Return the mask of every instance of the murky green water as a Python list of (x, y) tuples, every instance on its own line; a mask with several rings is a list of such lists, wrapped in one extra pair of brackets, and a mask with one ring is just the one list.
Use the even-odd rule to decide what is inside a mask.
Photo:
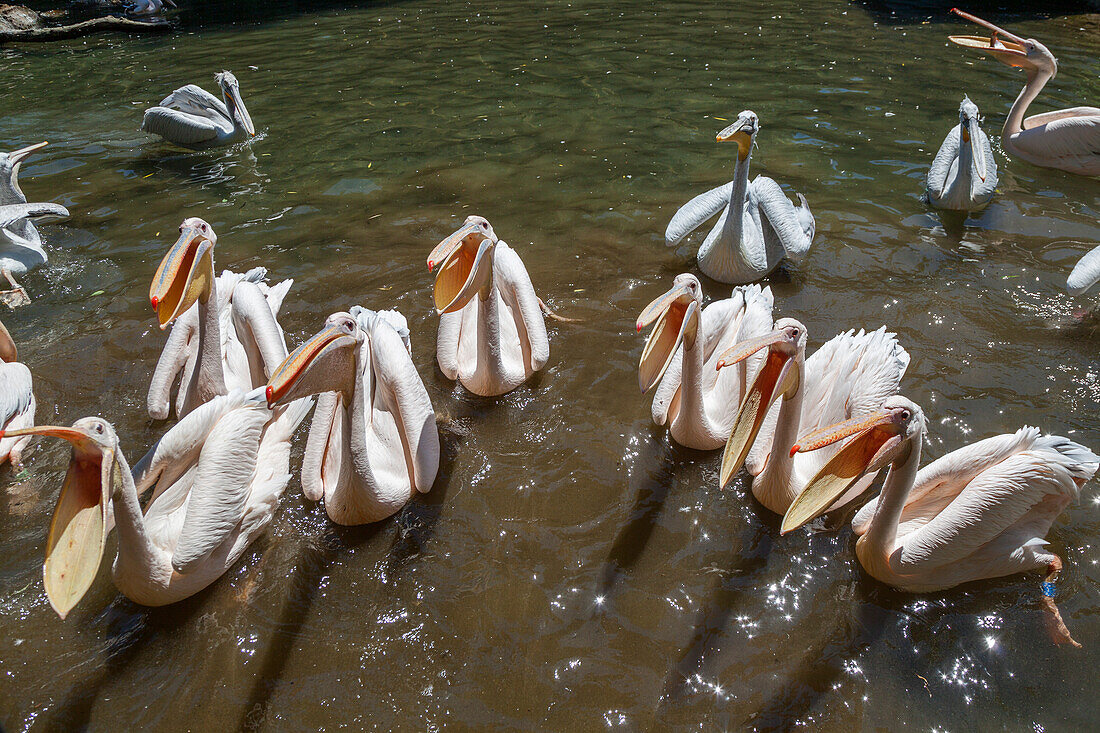
[[(1066, 297), (1063, 282), (1076, 259), (1100, 240), (1100, 183), (1010, 161), (998, 150), (1002, 190), (980, 218), (944, 226), (919, 200), (924, 174), (966, 91), (997, 135), (1022, 76), (945, 43), (964, 27), (833, 2), (635, 6), (514, 2), (502, 7), (431, 1), (293, 16), (260, 26), (126, 40), (108, 37), (0, 51), (0, 146), (7, 150), (44, 139), (52, 144), (23, 169), (26, 193), (69, 206), (72, 218), (43, 228), (51, 263), (25, 278), (35, 303), (3, 318), (35, 375), (41, 423), (100, 413), (114, 422), (132, 462), (168, 427), (145, 416), (145, 391), (163, 340), (147, 302), (148, 282), (183, 217), (201, 215), (218, 230), (217, 268), (267, 265), (273, 277), (296, 279), (281, 316), (291, 348), (346, 306), (397, 307), (410, 318), (415, 359), (438, 412), (446, 416), (441, 473), (431, 494), (385, 523), (350, 530), (332, 526), (292, 480), (272, 529), (224, 579), (194, 598), (166, 609), (143, 610), (115, 592), (105, 563), (94, 588), (64, 623), (49, 610), (40, 581), (46, 529), (68, 456), (66, 447), (43, 441), (29, 452), (27, 477), (0, 472), (0, 723), (7, 729), (438, 729), (560, 730), (781, 727), (799, 723), (831, 729), (1083, 729), (1096, 724), (1092, 671), (1100, 660), (1096, 484), (1051, 529), (1051, 546), (1067, 560), (1058, 602), (1083, 651), (1053, 648), (1042, 631), (1037, 576), (1015, 576), (921, 597), (894, 592), (868, 578), (854, 561), (852, 532), (778, 535), (778, 523), (744, 489), (717, 489), (718, 456), (674, 448), (637, 392), (635, 316), (679, 271), (693, 271), (697, 242), (668, 250), (660, 234), (681, 202), (731, 177), (731, 154), (712, 137), (739, 109), (753, 108), (763, 121), (754, 168), (809, 196), (819, 233), (807, 259), (772, 276), (777, 315), (795, 315), (809, 326), (812, 348), (848, 327), (891, 325), (914, 357), (903, 392), (924, 406), (932, 423), (928, 459), (978, 438), (1034, 424), (1100, 449), (1100, 335), (1072, 317), (1097, 299)], [(541, 296), (580, 325), (551, 324), (551, 364), (534, 382), (498, 400), (473, 399), (438, 373), (426, 253), (472, 212), (484, 215), (525, 260)], [(211, 86), (219, 69), (234, 70), (261, 135), (248, 149), (194, 154), (172, 150), (136, 131), (143, 109), (186, 81)], [(1039, 110), (1099, 102), (1097, 19), (996, 20), (1042, 40), (1059, 56), (1061, 71), (1040, 99)], [(709, 297), (726, 297), (730, 288), (704, 281)]]

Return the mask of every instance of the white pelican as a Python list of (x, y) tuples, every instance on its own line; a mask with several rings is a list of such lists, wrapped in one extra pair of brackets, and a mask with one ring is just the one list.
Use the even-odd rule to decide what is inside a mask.
[[(36, 404), (31, 373), (27, 366), (18, 362), (16, 346), (5, 326), (0, 321), (0, 430), (17, 429), (33, 426)], [(12, 466), (18, 469), (21, 463), (22, 452), (30, 441), (30, 436), (0, 439), (0, 463), (10, 460)]]
[(200, 149), (228, 145), (249, 139), (255, 135), (255, 129), (240, 94), (238, 81), (232, 73), (225, 71), (215, 75), (225, 103), (196, 85), (187, 85), (176, 90), (155, 107), (146, 110), (140, 130), (158, 135), (167, 141), (187, 148)]
[(356, 306), (349, 312), (338, 312), (327, 318), (324, 329), (294, 351), (274, 373), (267, 387), (268, 405), (282, 405), (293, 399), (319, 394), (302, 464), (302, 491), (311, 502), (323, 499), (328, 516), (337, 524), (352, 525), (381, 521), (398, 511), (419, 492), (429, 492), (437, 474), (440, 450), (435, 414), (426, 389), (412, 361), (407, 322), (397, 310), (376, 312)]
[[(166, 433), (131, 472), (112, 426), (98, 417), (79, 419), (72, 427), (40, 426), (0, 433), (9, 436), (44, 435), (67, 439), (72, 445), (72, 457), (50, 526), (44, 568), (45, 587), (52, 607), (64, 619), (94, 581), (112, 524), (118, 529), (118, 552), (112, 570), (116, 587), (134, 602), (148, 606), (166, 605), (193, 595), (220, 577), (269, 524), (289, 479), (290, 437), (311, 406), (308, 399), (273, 412), (266, 407), (263, 388), (247, 394), (239, 391), (211, 400), (183, 418)], [(154, 495), (143, 511), (138, 497), (152, 486)]]
[(933, 161), (927, 176), (926, 194), (931, 205), (936, 208), (963, 211), (977, 210), (985, 206), (993, 196), (998, 180), (997, 169), (988, 137), (981, 128), (978, 108), (965, 94), (959, 109), (959, 124), (950, 130)]
[[(871, 333), (849, 331), (836, 336), (806, 359), (807, 329), (793, 318), (781, 318), (770, 334), (734, 346), (716, 361), (720, 370), (766, 348), (765, 360), (740, 404), (723, 456), (719, 482), (724, 488), (743, 463), (752, 477), (752, 493), (767, 509), (782, 515), (835, 450), (793, 456), (790, 451), (799, 434), (877, 411), (887, 397), (896, 394), (911, 358), (885, 326)], [(842, 505), (857, 497), (873, 480), (874, 474), (866, 476), (838, 505)], [(774, 402), (782, 396), (782, 402), (773, 408)]]
[(1057, 59), (1044, 45), (1033, 39), (1024, 39), (968, 13), (951, 9), (960, 16), (992, 31), (990, 38), (974, 36), (949, 36), (949, 40), (958, 45), (979, 50), (1008, 65), (1026, 70), (1027, 81), (1008, 114), (1002, 132), (1002, 145), (1006, 152), (1036, 165), (1088, 176), (1100, 176), (1100, 107), (1077, 107), (1024, 117), (1028, 106), (1039, 94), (1044, 86), (1057, 72)]
[(815, 222), (804, 195), (797, 194), (802, 206), (797, 208), (790, 202), (777, 183), (769, 177), (759, 176), (750, 184), (748, 179), (751, 153), (759, 127), (757, 115), (751, 111), (742, 111), (735, 122), (717, 134), (718, 142), (735, 141), (739, 147), (733, 181), (697, 196), (680, 208), (669, 223), (665, 233), (666, 244), (675, 244), (721, 210), (721, 215), (699, 249), (698, 262), (700, 270), (710, 278), (726, 283), (743, 284), (762, 278), (775, 268), (784, 257), (799, 258), (809, 250), (815, 231)]
[(49, 203), (29, 203), (19, 185), (18, 174), (21, 164), (28, 156), (46, 146), (46, 141), (7, 153), (0, 153), (0, 271), (12, 286), (11, 290), (0, 291), (0, 299), (13, 308), (30, 302), (25, 290), (16, 282), (15, 277), (47, 262), (47, 255), (42, 246), (40, 234), (31, 219), (43, 216), (68, 216), (68, 211), (61, 205)]
[(181, 374), (176, 402), (177, 417), (181, 417), (216, 395), (223, 395), (234, 389), (248, 390), (265, 385), (270, 375), (287, 354), (283, 333), (277, 321), (278, 310), (293, 281), (288, 279), (271, 288), (263, 282), (267, 270), (255, 267), (243, 276), (226, 271), (214, 279), (213, 251), (217, 237), (212, 227), (201, 219), (192, 217), (182, 223), (178, 240), (163, 258), (150, 287), (150, 299), (162, 329), (175, 322), (155, 370), (148, 392), (148, 412), (155, 420), (168, 418), (172, 385), (177, 374)]
[(434, 285), (434, 302), (440, 318), (437, 340), (437, 361), (442, 372), (450, 379), (459, 381), (470, 392), (483, 396), (497, 396), (513, 390), (543, 368), (549, 357), (549, 345), (542, 304), (535, 292), (529, 275), (517, 253), (496, 236), (488, 220), (479, 216), (468, 216), (461, 228), (434, 247), (427, 261), (429, 271), (436, 270)]
[(128, 13), (133, 16), (138, 17), (145, 17), (152, 16), (162, 13), (167, 6), (174, 8), (178, 7), (172, 0), (138, 0), (128, 7)]
[(1085, 292), (1100, 280), (1100, 246), (1097, 246), (1081, 258), (1071, 272), (1067, 280), (1067, 289), (1071, 295), (1079, 295)]
[(812, 451), (854, 435), (821, 469), (786, 513), (780, 530), (785, 534), (822, 514), (862, 476), (891, 467), (878, 498), (863, 507), (853, 519), (858, 560), (873, 577), (898, 589), (915, 592), (937, 591), (971, 581), (1046, 568), (1049, 574), (1041, 589), (1055, 641), (1074, 643), (1053, 602), (1053, 579), (1062, 567), (1061, 558), (1046, 550), (1044, 537), (1054, 520), (1100, 467), (1100, 458), (1088, 449), (1061, 436), (1042, 436), (1034, 427), (982, 440), (943, 456), (918, 471), (926, 420), (919, 406), (899, 395), (887, 399), (878, 411), (804, 436), (792, 451)]
[(760, 336), (770, 330), (773, 297), (770, 289), (754, 285), (735, 288), (730, 298), (716, 301), (702, 309), (702, 286), (695, 276), (686, 273), (677, 276), (671, 289), (648, 305), (639, 316), (636, 326), (638, 332), (656, 322), (644, 346), (639, 364), (639, 384), (643, 393), (657, 385), (651, 409), (652, 418), (657, 425), (668, 425), (671, 436), (679, 444), (698, 450), (713, 450), (725, 444), (750, 376), (763, 363), (761, 358), (740, 364), (738, 368), (719, 372), (714, 368), (718, 355), (734, 344)]

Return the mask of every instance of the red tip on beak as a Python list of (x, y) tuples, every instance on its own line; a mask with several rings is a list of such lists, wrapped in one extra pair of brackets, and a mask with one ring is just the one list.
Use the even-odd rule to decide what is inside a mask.
[(266, 399), (269, 404), (273, 401), (273, 387), (269, 385), (266, 388), (265, 393)]
[(3, 439), (4, 437), (5, 432), (4, 430), (0, 430), (0, 439)]
[(794, 455), (799, 451), (801, 446), (800, 445), (796, 443), (796, 444), (792, 446), (789, 456), (793, 458)]
[(636, 327), (638, 333), (640, 333), (642, 329), (643, 328), (641, 324), (637, 324)]
[(155, 296), (151, 297), (151, 302), (153, 309), (157, 309), (159, 303), (159, 299)]
[(430, 273), (431, 272), (432, 272), (434, 266), (434, 262), (432, 260), (428, 260), (427, 265)]

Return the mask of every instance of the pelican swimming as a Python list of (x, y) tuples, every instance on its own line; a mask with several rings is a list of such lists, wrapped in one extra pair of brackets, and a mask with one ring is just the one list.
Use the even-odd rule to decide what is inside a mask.
[[(849, 331), (836, 336), (806, 359), (807, 330), (803, 324), (793, 318), (781, 318), (769, 334), (735, 345), (716, 360), (719, 371), (764, 350), (764, 363), (742, 399), (723, 456), (719, 484), (724, 487), (744, 463), (752, 477), (752, 493), (767, 509), (782, 515), (835, 450), (793, 455), (790, 451), (799, 434), (878, 410), (886, 398), (896, 393), (910, 361), (908, 353), (884, 327), (870, 333)], [(873, 480), (874, 474), (866, 476), (837, 506), (856, 498)], [(781, 404), (772, 407), (781, 396)]]
[(429, 271), (435, 270), (434, 303), (440, 318), (437, 340), (437, 361), (446, 378), (459, 381), (470, 392), (483, 396), (496, 396), (512, 391), (544, 367), (549, 357), (549, 345), (542, 304), (535, 292), (529, 275), (517, 253), (496, 235), (488, 220), (479, 216), (469, 216), (461, 227), (433, 249), (427, 261)]
[[(63, 619), (92, 585), (104, 553), (106, 538), (113, 525), (118, 531), (118, 551), (112, 570), (116, 587), (134, 602), (148, 606), (168, 605), (197, 593), (225, 573), (269, 524), (289, 479), (290, 437), (311, 406), (308, 399), (272, 411), (266, 407), (264, 388), (217, 397), (184, 417), (161, 438), (131, 472), (112, 425), (98, 417), (79, 419), (72, 427), (40, 426), (1, 432), (0, 437), (42, 435), (63, 438), (72, 443), (72, 457), (49, 529), (44, 570), (45, 588), (52, 607)], [(138, 497), (152, 487), (154, 495), (143, 511)]]
[(180, 237), (163, 258), (150, 287), (150, 300), (162, 329), (175, 322), (158, 362), (148, 392), (148, 412), (155, 419), (165, 419), (169, 415), (171, 390), (176, 375), (180, 374), (176, 406), (177, 418), (181, 417), (216, 395), (224, 395), (235, 389), (248, 390), (265, 385), (269, 377), (287, 354), (283, 333), (276, 318), (282, 302), (293, 281), (288, 279), (270, 288), (264, 281), (266, 269), (256, 268), (243, 275), (226, 271), (214, 279), (213, 251), (218, 238), (212, 227), (202, 219), (191, 217), (180, 225)]
[(666, 244), (676, 244), (719, 211), (721, 215), (699, 249), (698, 262), (700, 270), (710, 278), (726, 283), (743, 284), (762, 278), (775, 268), (784, 257), (798, 259), (809, 250), (815, 231), (815, 222), (804, 195), (797, 194), (802, 206), (795, 208), (775, 181), (760, 175), (750, 184), (748, 179), (751, 153), (759, 127), (757, 115), (751, 111), (742, 111), (735, 122), (717, 134), (718, 142), (735, 141), (739, 147), (733, 181), (695, 197), (679, 209), (668, 224), (665, 234)]
[(773, 297), (770, 289), (752, 285), (735, 288), (730, 298), (716, 301), (702, 308), (702, 285), (693, 274), (680, 274), (670, 290), (650, 303), (640, 314), (636, 326), (638, 332), (651, 324), (656, 324), (647, 339), (639, 363), (639, 384), (644, 394), (657, 385), (651, 409), (653, 421), (658, 425), (668, 425), (672, 438), (681, 445), (698, 450), (711, 450), (722, 447), (729, 435), (737, 409), (752, 375), (763, 361), (761, 357), (744, 362), (735, 369), (718, 372), (714, 367), (719, 354), (735, 344), (760, 336), (770, 330)]
[(1067, 290), (1072, 295), (1081, 295), (1094, 285), (1100, 280), (1100, 246), (1097, 246), (1080, 259), (1071, 272), (1067, 280)]
[(47, 262), (47, 255), (42, 246), (40, 234), (31, 219), (46, 216), (68, 216), (69, 212), (61, 205), (49, 203), (29, 203), (18, 183), (19, 167), (28, 156), (46, 146), (46, 141), (7, 153), (0, 153), (0, 270), (13, 289), (0, 291), (0, 300), (12, 307), (28, 304), (30, 300), (24, 288), (14, 278)]
[(274, 406), (319, 393), (302, 465), (302, 491), (311, 502), (323, 499), (327, 514), (336, 524), (353, 525), (379, 521), (397, 512), (419, 492), (429, 492), (437, 474), (440, 452), (435, 414), (426, 389), (412, 361), (407, 320), (397, 311), (376, 312), (356, 306), (348, 312), (336, 312), (326, 320), (324, 329), (294, 351), (274, 373), (267, 387), (268, 404)]
[(997, 169), (988, 137), (981, 128), (978, 108), (965, 94), (959, 109), (959, 124), (951, 129), (934, 159), (927, 176), (926, 194), (929, 202), (935, 208), (962, 211), (971, 211), (984, 207), (993, 196), (998, 180)]
[(173, 8), (177, 7), (173, 0), (138, 0), (129, 6), (127, 12), (131, 15), (137, 17), (144, 17), (153, 16), (163, 12), (168, 5)]
[[(17, 429), (33, 426), (36, 406), (31, 373), (26, 365), (18, 362), (16, 346), (5, 326), (0, 321), (0, 430)], [(0, 463), (10, 460), (13, 467), (19, 468), (23, 451), (32, 438), (28, 437), (0, 438)]]
[(949, 36), (949, 40), (958, 45), (979, 50), (1010, 66), (1024, 69), (1027, 73), (1027, 81), (1008, 114), (1002, 132), (1002, 145), (1006, 152), (1036, 165), (1088, 176), (1100, 176), (1100, 107), (1077, 107), (1024, 117), (1028, 107), (1058, 70), (1056, 57), (1037, 40), (1019, 37), (971, 14), (952, 8), (954, 13), (991, 31), (991, 37), (965, 36)]
[(167, 141), (187, 148), (200, 149), (228, 145), (248, 139), (256, 135), (252, 121), (241, 97), (237, 79), (231, 72), (223, 71), (215, 76), (223, 95), (223, 102), (196, 85), (187, 85), (174, 91), (157, 106), (146, 110), (140, 130), (158, 135)]
[(926, 422), (920, 407), (902, 396), (892, 396), (873, 413), (805, 435), (791, 451), (814, 451), (854, 435), (816, 474), (785, 515), (781, 529), (784, 534), (819, 516), (864, 476), (890, 466), (879, 496), (857, 512), (852, 525), (857, 536), (856, 557), (874, 578), (904, 591), (925, 592), (946, 589), (967, 582), (1045, 568), (1049, 574), (1041, 590), (1056, 641), (1074, 643), (1053, 602), (1053, 578), (1062, 568), (1061, 558), (1045, 549), (1044, 537), (1056, 518), (1100, 467), (1100, 458), (1090, 450), (1061, 436), (1041, 435), (1038, 429), (1026, 427), (1018, 431), (982, 440), (941, 457), (918, 471)]

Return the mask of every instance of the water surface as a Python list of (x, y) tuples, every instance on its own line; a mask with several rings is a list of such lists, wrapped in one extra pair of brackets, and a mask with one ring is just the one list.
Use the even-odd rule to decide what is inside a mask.
[[(2, 50), (0, 146), (7, 150), (44, 139), (52, 144), (23, 168), (26, 193), (67, 205), (71, 219), (43, 227), (51, 263), (24, 279), (34, 304), (3, 317), (35, 375), (40, 423), (100, 414), (115, 422), (131, 463), (169, 426), (146, 417), (145, 391), (164, 338), (147, 303), (149, 280), (184, 216), (203, 216), (219, 232), (216, 267), (242, 270), (258, 265), (296, 281), (281, 314), (291, 348), (318, 330), (327, 314), (354, 305), (400, 309), (410, 320), (415, 361), (442, 421), (443, 462), (433, 491), (391, 519), (366, 528), (335, 528), (292, 479), (272, 528), (222, 581), (172, 608), (145, 610), (116, 593), (107, 569), (64, 623), (47, 606), (40, 575), (47, 525), (68, 458), (65, 446), (43, 441), (29, 452), (25, 476), (0, 471), (0, 721), (6, 729), (433, 729), (596, 730), (766, 728), (803, 724), (829, 729), (1081, 729), (1095, 724), (1092, 670), (1100, 661), (1096, 485), (1051, 528), (1051, 548), (1067, 560), (1058, 602), (1083, 651), (1051, 647), (1041, 625), (1037, 575), (1008, 577), (923, 596), (895, 592), (866, 577), (854, 559), (851, 530), (778, 536), (778, 520), (753, 501), (741, 477), (729, 491), (716, 488), (719, 455), (679, 449), (653, 424), (637, 386), (636, 314), (680, 272), (692, 270), (699, 239), (667, 249), (661, 233), (677, 206), (731, 177), (732, 148), (714, 144), (714, 133), (747, 107), (763, 121), (753, 167), (810, 198), (819, 232), (807, 259), (770, 276), (777, 311), (807, 324), (813, 349), (843, 329), (889, 325), (914, 357), (903, 389), (931, 418), (926, 460), (980, 438), (1034, 424), (1100, 449), (1100, 371), (1096, 320), (1079, 318), (1096, 300), (1065, 295), (1064, 280), (1077, 259), (1100, 240), (1100, 183), (1008, 160), (995, 141), (1002, 186), (987, 211), (966, 221), (942, 221), (920, 201), (924, 173), (967, 92), (995, 138), (1023, 76), (945, 43), (965, 26), (836, 2), (664, 3), (658, 8), (593, 3), (480, 5), (433, 0), (288, 16), (258, 26), (193, 30), (155, 39), (107, 37)], [(551, 361), (535, 380), (501, 399), (473, 398), (437, 371), (427, 252), (470, 213), (483, 214), (524, 259), (540, 295), (579, 324), (550, 324)], [(261, 135), (248, 147), (199, 154), (176, 151), (137, 132), (142, 110), (187, 81), (210, 87), (221, 68), (234, 70)], [(993, 18), (1048, 44), (1062, 64), (1036, 111), (1100, 101), (1098, 21), (1091, 17)], [(727, 297), (730, 287), (703, 280), (708, 298)], [(304, 428), (291, 463), (297, 473)]]

